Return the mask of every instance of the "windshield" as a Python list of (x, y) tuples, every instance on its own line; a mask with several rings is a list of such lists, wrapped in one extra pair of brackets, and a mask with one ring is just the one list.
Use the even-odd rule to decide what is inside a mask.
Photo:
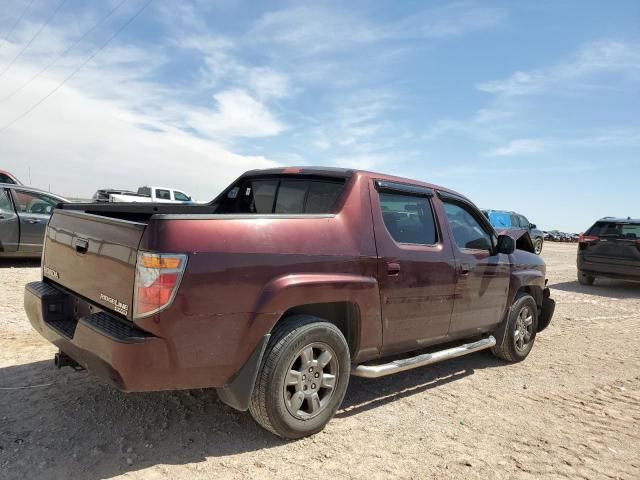
[(640, 222), (630, 222), (608, 221), (597, 222), (589, 231), (587, 234), (602, 237), (616, 238), (623, 239), (629, 239), (633, 240), (640, 239)]

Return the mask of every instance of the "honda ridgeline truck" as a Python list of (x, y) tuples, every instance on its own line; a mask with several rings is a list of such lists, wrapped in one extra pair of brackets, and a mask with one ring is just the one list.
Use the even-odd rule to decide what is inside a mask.
[(408, 179), (361, 171), (302, 167), (246, 172), (208, 205), (64, 204), (54, 211), (46, 232), (41, 281), (26, 285), (25, 308), (33, 327), (61, 350), (55, 360), (58, 366), (83, 367), (125, 392), (215, 387), (221, 400), (239, 410), (249, 410), (260, 425), (283, 438), (297, 438), (319, 432), (340, 407), (351, 375), (374, 378), (490, 348), (495, 355), (511, 363), (525, 359), (531, 350), (537, 334), (549, 324), (555, 305), (546, 286), (544, 261), (535, 254), (517, 249), (514, 237), (496, 234), (483, 214), (467, 198), (448, 189)]

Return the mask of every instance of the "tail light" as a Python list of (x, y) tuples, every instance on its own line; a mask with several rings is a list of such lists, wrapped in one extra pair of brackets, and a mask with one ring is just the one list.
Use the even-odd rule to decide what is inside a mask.
[(137, 260), (134, 289), (134, 309), (133, 314), (134, 318), (140, 318), (152, 315), (170, 306), (177, 292), (187, 261), (187, 256), (183, 254), (156, 254), (139, 251)]
[(594, 242), (599, 240), (599, 238), (598, 236), (590, 235), (586, 235), (582, 234), (579, 238), (579, 242), (581, 243)]

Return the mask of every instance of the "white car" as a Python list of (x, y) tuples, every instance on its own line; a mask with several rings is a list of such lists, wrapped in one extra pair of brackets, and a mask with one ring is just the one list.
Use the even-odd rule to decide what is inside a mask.
[(184, 192), (171, 188), (152, 186), (144, 186), (137, 189), (139, 190), (134, 194), (110, 194), (108, 201), (116, 203), (127, 202), (163, 203), (194, 203), (191, 197)]

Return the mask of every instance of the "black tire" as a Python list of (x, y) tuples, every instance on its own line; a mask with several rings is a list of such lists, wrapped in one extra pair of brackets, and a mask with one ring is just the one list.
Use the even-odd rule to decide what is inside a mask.
[(540, 255), (542, 250), (543, 244), (543, 240), (539, 238), (535, 240), (534, 245), (534, 251), (536, 255)]
[(595, 277), (586, 274), (580, 270), (578, 270), (577, 277), (578, 281), (580, 285), (589, 286), (593, 285), (594, 281), (595, 281)]
[[(341, 404), (347, 389), (350, 373), (350, 354), (346, 339), (336, 326), (312, 315), (297, 315), (285, 319), (274, 329), (265, 353), (252, 395), (249, 411), (253, 417), (262, 427), (279, 436), (288, 439), (297, 439), (320, 432), (333, 416)], [(292, 373), (300, 374), (299, 381), (293, 385), (286, 384)], [(303, 363), (304, 353), (312, 348), (311, 363)], [(323, 356), (328, 352), (330, 360), (326, 365), (322, 366)], [(300, 395), (305, 396), (301, 404), (297, 405), (294, 397)], [(325, 384), (325, 376), (327, 381), (333, 376), (333, 389)], [(315, 365), (316, 371), (308, 373), (308, 365)], [(312, 394), (311, 387), (315, 388), (313, 401), (308, 395)], [(312, 374), (322, 380), (313, 380)], [(307, 378), (302, 380), (303, 372)], [(317, 352), (318, 358), (314, 359)]]
[[(526, 293), (520, 292), (516, 297), (507, 314), (505, 331), (503, 337), (497, 339), (498, 343), (491, 350), (494, 356), (509, 362), (518, 362), (523, 360), (527, 357), (531, 350), (535, 340), (538, 324), (538, 307), (533, 297)], [(526, 311), (531, 315), (531, 321), (526, 327), (526, 333), (528, 336), (526, 342), (522, 341), (522, 349), (520, 339), (516, 339), (523, 330), (518, 328), (521, 324), (518, 319)]]

